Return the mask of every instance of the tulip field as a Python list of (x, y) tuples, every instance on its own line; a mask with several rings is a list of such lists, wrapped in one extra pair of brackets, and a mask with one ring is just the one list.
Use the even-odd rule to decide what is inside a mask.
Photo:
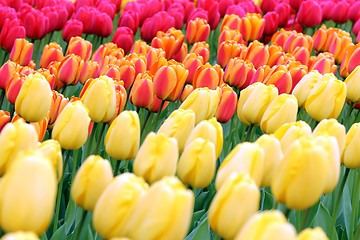
[(352, 0), (46, 0), (0, 0), (0, 240), (317, 240), (360, 240), (360, 1)]

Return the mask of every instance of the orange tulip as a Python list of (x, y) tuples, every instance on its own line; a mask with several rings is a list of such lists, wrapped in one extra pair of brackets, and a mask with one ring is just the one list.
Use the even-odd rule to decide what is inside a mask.
[(43, 68), (47, 68), (51, 62), (55, 61), (59, 61), (60, 63), (64, 57), (63, 52), (61, 47), (58, 43), (54, 42), (48, 43), (50, 44), (45, 45), (40, 59), (39, 66)]
[(194, 88), (208, 87), (208, 88), (212, 89), (216, 89), (217, 85), (218, 87), (222, 81), (223, 75), (223, 71), (218, 64), (213, 66), (209, 63), (204, 64), (204, 65), (197, 68), (194, 74), (193, 84)]
[(171, 28), (165, 33), (161, 31), (157, 33), (155, 38), (153, 38), (151, 45), (156, 48), (162, 48), (166, 53), (166, 59), (170, 59), (179, 51), (182, 46), (185, 37), (182, 33), (181, 30), (176, 30), (175, 28)]
[(237, 42), (232, 40), (228, 40), (221, 43), (218, 48), (217, 59), (218, 63), (223, 67), (225, 67), (231, 59), (236, 57), (240, 57), (241, 59), (245, 57), (247, 52), (247, 48), (245, 45), (237, 43)]
[(32, 58), (34, 46), (34, 44), (27, 41), (27, 40), (23, 38), (19, 38), (15, 40), (13, 47), (10, 53), (9, 59), (14, 62), (18, 63), (20, 65), (25, 66), (29, 64)]
[(187, 24), (186, 31), (186, 39), (189, 44), (192, 44), (196, 42), (206, 41), (208, 39), (210, 32), (210, 26), (205, 19), (201, 18), (195, 18), (194, 20), (190, 20)]

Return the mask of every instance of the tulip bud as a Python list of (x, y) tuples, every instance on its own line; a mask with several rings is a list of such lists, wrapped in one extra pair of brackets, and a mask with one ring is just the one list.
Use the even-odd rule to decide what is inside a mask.
[(276, 97), (268, 106), (261, 120), (260, 125), (263, 132), (268, 133), (274, 133), (282, 124), (288, 123), (295, 122), (297, 117), (298, 107), (297, 100), (295, 96), (288, 94), (284, 93)]
[(151, 42), (151, 46), (157, 48), (161, 48), (165, 51), (167, 60), (172, 59), (172, 58), (180, 49), (184, 41), (185, 36), (182, 34), (181, 30), (176, 30), (175, 28), (171, 28), (165, 33), (161, 31), (157, 32), (156, 37), (153, 38)]
[(178, 159), (178, 151), (177, 142), (175, 138), (168, 137), (162, 133), (156, 134), (152, 132), (147, 135), (136, 156), (134, 162), (133, 169), (135, 174), (144, 178), (147, 182), (152, 183), (159, 180), (165, 176), (171, 176), (175, 175), (176, 170), (176, 166)]
[(260, 186), (263, 177), (264, 165), (264, 160), (265, 158), (264, 151), (259, 145), (254, 143), (245, 142), (237, 145), (225, 158), (218, 169), (216, 177), (215, 186), (218, 191), (224, 184), (227, 178), (233, 173), (244, 173), (248, 174), (253, 179), (257, 186)]
[(10, 53), (10, 55), (9, 59), (12, 61), (17, 63), (22, 66), (27, 66), (30, 62), (32, 58), (34, 46), (34, 44), (27, 41), (27, 40), (23, 38), (19, 38), (15, 40), (14, 45)]
[(83, 25), (82, 21), (80, 21), (74, 18), (75, 19), (69, 19), (64, 26), (62, 33), (62, 37), (65, 42), (69, 42), (72, 37), (81, 36), (83, 32)]
[(289, 208), (300, 210), (307, 209), (317, 202), (323, 193), (328, 180), (329, 173), (327, 172), (329, 163), (328, 156), (326, 149), (318, 144), (317, 143), (315, 138), (307, 137), (303, 137), (296, 140), (293, 143), (284, 154), (284, 157), (274, 175), (271, 185), (271, 190), (277, 202), (285, 204)]
[(140, 198), (145, 194), (148, 189), (148, 186), (142, 178), (138, 177), (131, 173), (124, 173), (114, 178), (105, 189), (99, 198), (93, 212), (93, 224), (96, 231), (103, 237), (107, 239), (112, 239), (110, 238), (125, 236), (126, 234), (128, 222), (135, 209), (135, 207)]
[(121, 27), (121, 26), (117, 28), (111, 41), (117, 44), (118, 47), (123, 49), (125, 53), (128, 53), (130, 50), (132, 46), (134, 38), (134, 34), (132, 30), (129, 27), (125, 26)]
[(51, 139), (50, 139), (41, 143), (38, 147), (39, 152), (41, 152), (51, 164), (56, 174), (57, 179), (59, 182), (61, 178), (63, 173), (63, 161), (61, 149), (61, 146), (58, 141)]
[(255, 68), (253, 64), (251, 62), (245, 61), (239, 58), (231, 58), (225, 69), (224, 76), (224, 82), (225, 82), (230, 85), (239, 89), (241, 89), (246, 88), (249, 84), (249, 78), (253, 76), (255, 72)]
[(39, 237), (33, 232), (29, 232), (17, 231), (19, 232), (9, 233), (4, 235), (1, 239), (2, 240), (39, 240)]
[(43, 119), (47, 114), (50, 108), (51, 104), (52, 96), (52, 92), (49, 84), (43, 75), (37, 73), (27, 76), (20, 90), (19, 94), (16, 99), (15, 106), (15, 111), (22, 117), (28, 121), (33, 122), (37, 122)]
[[(10, 122), (10, 113), (8, 111), (0, 110), (0, 132), (1, 132), (5, 125), (9, 122)], [(195, 115), (194, 116), (195, 118)]]
[(186, 31), (186, 39), (189, 44), (194, 44), (192, 43), (198, 42), (207, 41), (208, 38), (210, 33), (210, 26), (205, 19), (199, 18), (195, 18), (194, 20), (190, 20), (187, 24)]
[(97, 155), (91, 155), (85, 159), (85, 160), (78, 170), (73, 181), (71, 185), (71, 196), (75, 203), (85, 209), (92, 212), (98, 200), (105, 188), (109, 185), (113, 178), (112, 168), (109, 161), (104, 159)]
[(237, 105), (237, 100), (238, 100), (236, 92), (230, 87), (226, 84), (222, 87), (222, 90), (220, 100), (215, 116), (218, 121), (222, 123), (225, 123), (229, 121), (235, 113)]
[(256, 40), (257, 41), (252, 42), (248, 47), (247, 53), (245, 59), (246, 60), (253, 63), (254, 67), (257, 68), (264, 65), (268, 62), (270, 56), (268, 48), (268, 46)]
[[(38, 141), (41, 142), (43, 139), (45, 135), (48, 125), (48, 121), (46, 117), (45, 118), (38, 122), (31, 122), (30, 124), (35, 127), (36, 132), (38, 137)], [(12, 119), (12, 123), (13, 122), (17, 121), (21, 119), (24, 121), (25, 121), (24, 119), (19, 116), (20, 115), (15, 114)]]
[(360, 66), (357, 66), (351, 73), (348, 77), (346, 77), (345, 81), (347, 88), (347, 99), (351, 101), (351, 102), (358, 103), (360, 102), (360, 85), (358, 80), (360, 76)]
[(126, 159), (129, 160), (134, 158), (138, 150), (140, 141), (140, 121), (137, 112), (133, 111), (124, 111), (119, 114), (113, 121), (110, 126), (106, 134), (105, 141), (105, 148), (108, 155), (118, 160), (122, 160)]
[(92, 43), (80, 37), (72, 37), (70, 40), (69, 44), (68, 42), (68, 47), (65, 55), (74, 54), (80, 57), (82, 60), (87, 61), (90, 59), (90, 56), (92, 52)]
[(63, 58), (63, 59), (58, 67), (58, 74), (57, 74), (59, 81), (60, 81), (66, 85), (76, 85), (78, 81), (78, 78), (84, 64), (84, 61), (78, 56), (74, 54), (70, 54)]
[(63, 95), (54, 90), (53, 90), (52, 100), (51, 104), (47, 118), (48, 118), (48, 128), (52, 129), (55, 122), (58, 116), (62, 111), (66, 105), (69, 101), (69, 99), (64, 97)]
[(8, 83), (13, 77), (15, 73), (19, 73), (18, 72), (19, 65), (17, 63), (10, 61), (6, 61), (0, 68), (0, 87), (1, 89), (5, 89), (8, 84)]
[(360, 140), (360, 123), (354, 123), (350, 128), (346, 135), (345, 143), (345, 147), (342, 156), (341, 161), (345, 166), (346, 167), (351, 169), (355, 169), (360, 167), (360, 158), (358, 153), (358, 144)]
[(176, 139), (178, 144), (178, 148), (180, 152), (182, 152), (185, 146), (185, 144), (189, 136), (195, 125), (195, 114), (191, 109), (187, 110), (182, 109), (178, 109), (173, 111), (170, 115), (159, 128), (158, 133), (162, 133), (169, 137), (172, 137)]
[[(17, 155), (13, 160), (13, 163), (4, 176), (1, 181), (0, 188), (0, 224), (1, 228), (7, 232), (24, 231), (32, 231), (40, 235), (46, 231), (51, 222), (53, 215), (55, 204), (57, 189), (56, 175), (52, 165), (44, 156), (36, 152), (27, 151)], [(41, 189), (41, 191), (35, 191), (35, 189)]]
[(17, 72), (13, 75), (13, 76), (8, 82), (5, 89), (6, 97), (9, 102), (13, 104), (15, 104), (21, 88), (25, 80), (26, 76)]
[(235, 240), (255, 240), (261, 238), (271, 239), (296, 240), (296, 231), (294, 227), (289, 223), (284, 215), (280, 211), (276, 210), (270, 210), (272, 211), (267, 211), (256, 213), (249, 218), (238, 233), (235, 238)]
[(215, 232), (225, 239), (233, 239), (238, 231), (240, 230), (249, 217), (258, 211), (260, 198), (260, 191), (252, 178), (247, 174), (242, 173), (242, 174), (236, 173), (229, 175), (227, 179), (218, 190), (210, 205), (208, 216), (209, 225)]
[(326, 234), (322, 229), (321, 227), (316, 227), (312, 229), (308, 228), (301, 231), (297, 237), (296, 240), (329, 240), (329, 239)]
[(195, 71), (193, 79), (193, 84), (194, 88), (208, 87), (208, 88), (212, 89), (216, 89), (217, 86), (219, 86), (222, 80), (223, 76), (223, 71), (218, 64), (213, 66), (211, 64), (207, 63), (203, 65), (198, 67)]
[(189, 52), (190, 53), (195, 53), (201, 56), (202, 56), (203, 60), (204, 63), (208, 62), (208, 61), (210, 57), (210, 45), (205, 42), (195, 42)]
[(217, 60), (220, 66), (224, 67), (229, 63), (230, 59), (237, 57), (244, 58), (242, 57), (246, 55), (247, 49), (244, 45), (232, 40), (228, 40), (223, 42), (219, 44), (218, 49), (217, 56)]
[(63, 52), (61, 47), (58, 43), (54, 42), (52, 42), (44, 46), (43, 52), (42, 52), (40, 60), (39, 65), (41, 68), (47, 68), (51, 62), (56, 61), (61, 62), (64, 57)]
[(322, 11), (321, 7), (318, 2), (308, 1), (303, 1), (301, 4), (297, 15), (298, 21), (300, 24), (306, 27), (313, 27), (320, 24), (322, 20)]
[(217, 90), (213, 90), (206, 88), (198, 88), (194, 89), (180, 106), (179, 109), (190, 109), (194, 111), (195, 113), (196, 118), (195, 123), (196, 124), (203, 120), (212, 118), (215, 114), (217, 109), (217, 107), (220, 101), (220, 92)]
[(316, 84), (321, 79), (322, 75), (317, 71), (312, 71), (305, 75), (304, 75), (295, 87), (292, 92), (292, 93), (297, 99), (299, 107), (303, 107), (305, 106), (305, 102), (309, 95), (312, 90)]
[(259, 124), (262, 118), (265, 111), (271, 102), (277, 97), (278, 93), (277, 88), (273, 85), (266, 85), (262, 83), (254, 83), (241, 91), (237, 106), (237, 115), (240, 120), (247, 125), (254, 124)]
[(17, 153), (24, 150), (31, 150), (37, 148), (38, 138), (35, 128), (32, 125), (28, 124), (23, 120), (19, 120), (13, 123), (8, 123), (2, 130), (0, 134), (0, 152), (3, 154), (0, 154), (0, 175), (3, 175), (14, 161), (14, 158)]
[(58, 140), (62, 148), (72, 150), (80, 148), (86, 141), (88, 136), (88, 131), (91, 120), (89, 116), (88, 111), (84, 105), (81, 101), (75, 101), (67, 104), (63, 110), (59, 115), (54, 125), (52, 133), (52, 139)]
[[(337, 79), (335, 75), (331, 74), (325, 74), (321, 79), (314, 87), (309, 94), (305, 103), (305, 108), (308, 113), (311, 117), (317, 121), (327, 118), (337, 118), (341, 112), (342, 109), (345, 102), (347, 92), (346, 85), (343, 81)], [(329, 96), (334, 96), (330, 99)]]

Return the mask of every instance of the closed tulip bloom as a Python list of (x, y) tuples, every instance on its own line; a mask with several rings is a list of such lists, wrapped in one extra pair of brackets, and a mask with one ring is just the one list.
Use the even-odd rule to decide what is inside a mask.
[(186, 31), (186, 41), (190, 44), (192, 44), (196, 42), (207, 41), (208, 38), (210, 33), (210, 26), (205, 19), (201, 18), (195, 18), (194, 20), (190, 20), (187, 24)]
[(239, 30), (229, 29), (227, 27), (222, 30), (224, 31), (221, 31), (219, 36), (218, 45), (219, 45), (223, 42), (227, 41), (228, 40), (232, 40), (238, 43), (245, 44), (247, 43), (242, 39), (242, 36)]
[(219, 86), (222, 80), (223, 76), (223, 71), (220, 67), (219, 65), (212, 65), (209, 63), (207, 63), (203, 65), (198, 67), (195, 71), (193, 79), (193, 84), (194, 88), (198, 88), (207, 87), (210, 89), (216, 89), (217, 86)]
[(262, 148), (264, 152), (264, 156), (263, 175), (260, 185), (260, 186), (265, 187), (266, 187), (270, 186), (274, 173), (281, 161), (283, 156), (283, 153), (281, 147), (280, 141), (273, 135), (271, 135), (263, 134), (262, 136), (257, 139), (255, 143), (256, 143)]
[(97, 155), (91, 155), (85, 159), (85, 160), (78, 170), (73, 181), (71, 185), (71, 196), (75, 203), (85, 209), (89, 211), (93, 211), (97, 201), (105, 189), (110, 183), (112, 181), (113, 177), (112, 169), (109, 161), (104, 159)]
[(244, 225), (238, 233), (235, 238), (235, 240), (254, 240), (261, 239), (265, 240), (269, 239), (286, 240), (296, 240), (296, 231), (294, 227), (289, 223), (284, 215), (280, 211), (276, 210), (271, 210), (257, 213), (251, 216)]
[(224, 76), (224, 82), (230, 85), (239, 89), (241, 89), (245, 88), (249, 85), (250, 81), (250, 80), (255, 73), (255, 68), (254, 66), (251, 62), (247, 61), (242, 60), (244, 59), (238, 58), (231, 58), (225, 69)]
[(313, 27), (320, 24), (322, 20), (322, 9), (319, 3), (315, 1), (303, 1), (300, 6), (297, 17), (300, 24), (306, 27)]
[(37, 122), (43, 119), (47, 114), (50, 108), (51, 104), (52, 96), (52, 92), (49, 84), (43, 75), (36, 73), (28, 75), (24, 82), (16, 99), (15, 106), (15, 110), (19, 115), (25, 119), (30, 122)]
[(215, 117), (214, 117), (209, 120), (204, 120), (195, 126), (188, 138), (185, 145), (186, 146), (191, 142), (197, 138), (199, 137), (205, 139), (205, 140), (209, 140), (214, 143), (215, 148), (216, 152), (216, 157), (217, 159), (220, 155), (223, 147), (223, 132), (222, 125), (217, 121)]
[(173, 111), (170, 115), (159, 128), (158, 133), (162, 133), (169, 137), (172, 137), (176, 139), (178, 144), (178, 148), (180, 152), (182, 152), (185, 146), (185, 144), (189, 136), (195, 125), (195, 114), (192, 110), (178, 109)]
[(7, 100), (11, 103), (14, 104), (15, 104), (21, 88), (27, 76), (23, 74), (16, 72), (7, 84), (5, 91)]
[(263, 177), (264, 167), (265, 154), (263, 149), (258, 144), (254, 143), (245, 142), (237, 145), (225, 158), (218, 169), (216, 177), (215, 186), (218, 191), (221, 188), (228, 177), (233, 173), (245, 173), (249, 175), (253, 179), (257, 186), (260, 186)]
[(72, 54), (74, 54), (81, 57), (82, 60), (87, 61), (89, 60), (92, 52), (92, 43), (78, 36), (76, 37), (72, 37), (69, 42), (68, 45), (68, 47), (65, 55)]
[(40, 59), (39, 66), (43, 68), (47, 68), (51, 62), (55, 61), (59, 61), (60, 62), (64, 57), (63, 52), (61, 47), (58, 43), (54, 42), (48, 43), (50, 44), (45, 45)]
[[(30, 124), (35, 127), (36, 132), (38, 137), (38, 141), (41, 142), (43, 139), (45, 135), (47, 129), (48, 123), (47, 117), (44, 118), (44, 119), (38, 122), (31, 122)], [(12, 119), (12, 123), (13, 122), (17, 121), (21, 119), (25, 121), (25, 120), (15, 113)]]
[(260, 83), (255, 83), (242, 90), (238, 101), (237, 110), (237, 115), (240, 120), (247, 125), (254, 124), (260, 124), (261, 119), (265, 111), (271, 102), (277, 97), (278, 93), (277, 88), (273, 85), (268, 85), (268, 86), (264, 84), (259, 82)]
[(88, 131), (91, 119), (90, 118), (87, 109), (81, 101), (75, 101), (67, 104), (63, 110), (60, 114), (55, 122), (52, 133), (52, 139), (58, 140), (62, 148), (72, 150), (80, 148), (86, 141), (88, 137)]
[(312, 90), (316, 84), (322, 77), (322, 75), (317, 71), (312, 71), (305, 75), (304, 75), (295, 87), (292, 92), (293, 95), (297, 98), (299, 107), (305, 107), (305, 102), (309, 95)]
[(228, 40), (219, 44), (218, 49), (217, 56), (217, 60), (220, 66), (224, 67), (229, 63), (230, 59), (241, 56), (246, 54), (247, 48), (243, 47), (246, 45), (244, 45), (232, 40)]
[(1, 239), (2, 240), (39, 240), (39, 237), (33, 232), (27, 232), (19, 231), (17, 232), (9, 233), (4, 235)]
[(80, 21), (74, 18), (75, 19), (69, 19), (64, 26), (62, 33), (62, 37), (65, 42), (69, 42), (72, 37), (81, 36), (83, 32), (83, 25), (82, 21)]
[(5, 125), (9, 122), (10, 122), (10, 113), (8, 111), (0, 110), (0, 132), (1, 132)]
[(266, 84), (267, 85), (271, 84), (275, 85), (278, 89), (279, 94), (286, 93), (290, 93), (290, 92), (292, 88), (292, 78), (288, 70), (284, 65), (279, 65), (281, 66), (273, 66), (270, 71), (268, 75), (266, 76), (262, 82)]
[(147, 182), (152, 183), (166, 176), (171, 176), (175, 175), (176, 171), (176, 167), (179, 155), (177, 142), (175, 138), (168, 137), (162, 133), (156, 134), (152, 132), (148, 134), (140, 148), (135, 158), (133, 168), (135, 174), (144, 178)]
[(208, 216), (209, 225), (215, 232), (225, 239), (233, 239), (236, 235), (236, 234), (242, 227), (250, 216), (254, 214), (258, 211), (260, 198), (260, 193), (259, 189), (252, 178), (247, 174), (242, 173), (242, 174), (235, 173), (228, 176), (228, 178), (217, 192), (210, 205)]
[(285, 123), (274, 132), (274, 136), (280, 141), (281, 147), (283, 152), (286, 152), (289, 147), (295, 140), (300, 138), (301, 137), (305, 136), (309, 136), (312, 134), (312, 130), (308, 123), (304, 121), (297, 121), (295, 122), (289, 123)]
[(123, 49), (125, 53), (128, 53), (130, 50), (134, 41), (134, 35), (133, 30), (126, 26), (119, 26), (116, 30), (113, 37), (111, 41), (117, 44), (117, 46)]
[(260, 14), (252, 13), (247, 13), (245, 17), (241, 19), (240, 29), (242, 33), (243, 37), (245, 41), (250, 41), (259, 40), (263, 33), (265, 25), (265, 19), (262, 18)]
[(190, 53), (195, 53), (201, 56), (202, 56), (204, 63), (208, 62), (208, 61), (210, 57), (210, 48), (209, 44), (204, 41), (202, 42), (198, 42), (194, 43), (192, 47), (189, 52)]
[(341, 161), (346, 167), (351, 169), (355, 169), (360, 167), (360, 157), (358, 153), (358, 149), (359, 149), (358, 145), (360, 141), (360, 123), (354, 123), (347, 132), (345, 142), (345, 147), (342, 156)]
[(220, 92), (217, 90), (212, 90), (208, 88), (197, 88), (192, 91), (181, 105), (180, 105), (179, 109), (190, 109), (194, 111), (196, 116), (195, 123), (196, 124), (203, 120), (212, 118), (215, 114), (219, 103), (220, 101)]
[(292, 95), (284, 93), (275, 98), (270, 104), (267, 108), (261, 120), (260, 126), (263, 132), (268, 133), (273, 133), (282, 125), (286, 123), (290, 123), (296, 121), (298, 109), (298, 105), (296, 97)]
[(346, 77), (345, 81), (347, 88), (347, 99), (351, 101), (351, 102), (358, 103), (360, 102), (360, 84), (358, 79), (360, 78), (360, 66), (357, 66), (350, 74), (350, 75)]
[(218, 121), (222, 123), (226, 123), (226, 122), (230, 121), (236, 110), (238, 98), (236, 93), (231, 87), (226, 84), (225, 83), (223, 87), (222, 85), (222, 90), (220, 100), (215, 116)]
[(307, 209), (317, 202), (323, 193), (328, 180), (329, 175), (327, 171), (329, 162), (327, 153), (325, 148), (316, 143), (316, 139), (311, 137), (302, 137), (293, 143), (284, 154), (284, 157), (274, 175), (271, 185), (271, 190), (277, 202), (285, 204), (289, 208), (300, 210)]
[(8, 83), (18, 71), (18, 70), (20, 67), (17, 63), (10, 61), (6, 61), (0, 68), (0, 87), (1, 89), (5, 89), (8, 84)]
[(341, 155), (343, 151), (345, 146), (346, 131), (345, 126), (340, 123), (335, 119), (323, 119), (318, 123), (313, 132), (314, 137), (315, 136), (324, 135), (333, 136), (336, 138), (340, 152)]
[(148, 107), (153, 101), (154, 90), (153, 83), (153, 75), (151, 75), (148, 71), (142, 74), (138, 74), (134, 82), (134, 84), (130, 92), (129, 99), (131, 103), (137, 107), (144, 108)]
[(84, 62), (81, 58), (81, 57), (74, 54), (69, 54), (63, 58), (58, 67), (58, 72), (57, 77), (58, 75), (58, 80), (66, 85), (76, 85), (78, 82), (78, 78), (84, 64)]
[(27, 40), (23, 38), (19, 38), (15, 40), (14, 45), (10, 53), (10, 55), (9, 59), (12, 61), (17, 63), (22, 66), (27, 66), (30, 62), (32, 58), (34, 46), (34, 44), (27, 41)]
[(117, 237), (126, 236), (128, 230), (127, 225), (132, 213), (135, 211), (135, 207), (140, 198), (148, 189), (148, 185), (142, 178), (138, 177), (131, 173), (124, 173), (114, 178), (105, 189), (99, 198), (93, 212), (93, 224), (96, 231), (103, 237), (107, 239)]
[(268, 46), (256, 40), (253, 43), (252, 41), (248, 47), (248, 50), (246, 55), (245, 60), (252, 62), (255, 68), (259, 68), (261, 66), (265, 65), (268, 61), (270, 56), (268, 48)]
[(341, 112), (345, 102), (347, 91), (346, 84), (342, 81), (337, 79), (335, 75), (331, 74), (325, 74), (321, 79), (314, 87), (309, 94), (307, 99), (305, 103), (305, 108), (308, 113), (311, 117), (317, 121), (327, 118), (337, 118)]
[[(1, 191), (0, 196), (0, 224), (2, 229), (7, 232), (24, 231), (32, 231), (39, 235), (43, 234), (50, 225), (54, 210), (57, 188), (56, 174), (50, 162), (44, 158), (44, 156), (36, 152), (26, 151), (16, 157), (13, 163), (4, 176), (1, 181), (0, 187)], [(41, 191), (35, 191), (35, 189), (41, 189)]]
[(8, 123), (2, 130), (0, 136), (0, 152), (3, 154), (0, 154), (0, 175), (3, 175), (14, 161), (14, 157), (18, 152), (26, 150), (31, 150), (36, 148), (38, 143), (38, 137), (37, 133), (35, 129), (31, 124), (27, 124), (24, 120), (19, 120), (13, 123)]
[(62, 156), (61, 147), (58, 141), (51, 139), (50, 139), (43, 142), (39, 145), (37, 149), (40, 153), (44, 155), (47, 160), (51, 163), (56, 174), (57, 179), (59, 182), (61, 178), (63, 173), (63, 160)]
[(64, 97), (63, 95), (54, 90), (53, 90), (52, 100), (51, 104), (47, 118), (48, 118), (48, 128), (51, 129), (52, 129), (55, 122), (58, 116), (62, 111), (69, 101), (69, 99)]
[(308, 228), (301, 231), (297, 237), (296, 240), (327, 240), (329, 239), (326, 234), (322, 229), (321, 227), (316, 227), (312, 229)]
[(161, 48), (165, 51), (166, 55), (166, 57), (168, 60), (172, 58), (181, 48), (185, 38), (181, 31), (174, 28), (170, 28), (166, 33), (161, 31), (157, 31), (156, 37), (153, 38), (151, 42), (151, 46), (157, 48)]
[(105, 148), (108, 155), (116, 159), (121, 160), (127, 159), (129, 160), (134, 158), (138, 150), (140, 142), (140, 121), (137, 112), (133, 111), (123, 111), (113, 120), (106, 134), (105, 141)]
[(89, 115), (93, 122), (106, 122), (110, 120), (113, 116), (116, 110), (116, 97), (114, 81), (110, 77), (104, 76), (100, 76), (99, 78), (93, 79), (88, 80), (85, 84), (80, 94), (81, 100), (84, 104), (89, 110)]
[(194, 201), (194, 194), (189, 190), (175, 177), (166, 177), (161, 180), (153, 184), (145, 194), (141, 196), (135, 207), (135, 210), (128, 223), (130, 231), (128, 235), (129, 238), (135, 240), (149, 240), (166, 239), (181, 240), (185, 238), (190, 226), (193, 211)]
[(241, 20), (242, 20), (238, 15), (234, 14), (227, 14), (225, 15), (220, 28), (220, 32), (227, 28), (228, 29), (239, 30), (240, 32)]

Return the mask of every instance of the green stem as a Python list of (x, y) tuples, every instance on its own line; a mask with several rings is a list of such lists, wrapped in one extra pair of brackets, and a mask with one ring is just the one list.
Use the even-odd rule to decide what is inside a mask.
[(145, 128), (151, 114), (151, 112), (147, 110), (146, 109), (146, 114), (143, 125), (141, 127), (141, 134), (142, 134)]
[(301, 230), (305, 229), (306, 228), (306, 224), (308, 220), (309, 214), (311, 210), (311, 208), (307, 208), (309, 209), (304, 210), (301, 223)]
[(340, 184), (339, 190), (337, 195), (335, 204), (332, 209), (332, 224), (331, 226), (333, 227), (332, 230), (335, 230), (331, 232), (331, 236), (330, 239), (334, 239), (336, 234), (336, 230), (333, 229), (336, 229), (336, 221), (339, 207), (342, 194), (343, 190), (344, 187), (348, 176), (350, 171), (350, 169), (346, 168), (344, 175)]
[[(99, 141), (101, 141), (102, 137), (103, 136), (106, 125), (105, 123), (102, 123), (101, 130), (100, 128), (100, 133), (98, 137)], [(96, 146), (95, 151), (94, 153), (100, 155), (99, 150), (99, 148), (102, 144), (102, 142), (98, 142)]]
[(80, 234), (86, 218), (88, 211), (84, 210), (83, 209), (81, 219), (79, 224), (77, 226), (75, 230), (74, 237), (73, 239), (76, 240), (80, 239), (79, 236), (80, 238)]
[(354, 109), (352, 104), (348, 105), (347, 106), (347, 111), (344, 119), (343, 120), (343, 124), (346, 128), (347, 129), (348, 129), (347, 126), (348, 121), (349, 123), (349, 119), (353, 110)]
[(360, 181), (359, 176), (359, 170), (358, 170), (356, 171), (355, 172), (354, 181), (352, 186), (354, 186), (353, 191), (352, 203), (352, 207), (351, 220), (349, 230), (350, 235), (349, 240), (354, 240), (354, 236), (355, 234), (354, 232), (355, 224), (357, 220), (356, 216), (358, 212), (359, 204), (359, 185)]
[(73, 166), (71, 176), (71, 181), (72, 183), (75, 176), (75, 174), (77, 167), (78, 160), (79, 156), (79, 152), (81, 149), (81, 148), (79, 149), (74, 152), (73, 161)]
[(66, 170), (67, 164), (69, 160), (71, 152), (71, 150), (64, 150), (64, 152), (63, 156), (65, 157), (64, 160), (64, 164), (63, 166), (64, 172), (60, 180), (57, 193), (57, 196), (55, 209), (55, 213), (53, 227), (53, 235), (56, 231), (58, 226), (59, 219), (60, 207), (62, 192), (63, 185), (65, 172)]
[(255, 124), (251, 124), (249, 127), (245, 137), (244, 142), (250, 142), (253, 138), (253, 134), (254, 136), (256, 128)]
[(5, 97), (5, 89), (0, 89), (0, 109), (2, 109), (2, 104)]
[(113, 171), (114, 176), (117, 176), (117, 173), (120, 171), (118, 171), (120, 166), (120, 162), (122, 161), (118, 160), (115, 160), (115, 165)]
[(161, 114), (163, 106), (164, 106), (165, 100), (162, 100), (160, 106), (159, 110), (157, 114), (154, 126), (155, 127), (154, 131), (158, 130), (157, 129), (157, 126), (159, 118)]

